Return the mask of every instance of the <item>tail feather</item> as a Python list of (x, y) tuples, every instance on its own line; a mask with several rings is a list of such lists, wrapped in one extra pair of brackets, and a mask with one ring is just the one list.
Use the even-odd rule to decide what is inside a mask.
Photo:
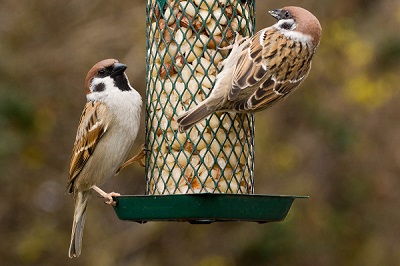
[(204, 101), (197, 106), (191, 109), (178, 117), (177, 121), (179, 124), (179, 130), (182, 134), (185, 130), (186, 131), (205, 118), (215, 111), (214, 110), (210, 110), (206, 105)]
[(87, 192), (76, 192), (75, 199), (75, 206), (73, 223), (71, 236), (71, 240), (69, 250), (69, 258), (77, 257), (81, 254), (82, 240), (83, 232), (85, 221), (86, 216), (87, 204), (91, 194)]

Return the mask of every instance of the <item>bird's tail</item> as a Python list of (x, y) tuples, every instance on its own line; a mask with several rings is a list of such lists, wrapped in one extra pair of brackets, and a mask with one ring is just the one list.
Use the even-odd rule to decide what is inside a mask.
[(82, 239), (85, 220), (86, 214), (87, 204), (90, 197), (91, 193), (87, 191), (83, 192), (76, 192), (75, 199), (75, 206), (73, 222), (70, 245), (69, 250), (69, 257), (71, 258), (75, 257), (79, 257), (81, 250)]
[(200, 121), (205, 118), (209, 115), (215, 111), (211, 110), (207, 107), (206, 102), (204, 102), (200, 103), (200, 104), (179, 116), (177, 120), (179, 124), (179, 131), (182, 133), (190, 128)]

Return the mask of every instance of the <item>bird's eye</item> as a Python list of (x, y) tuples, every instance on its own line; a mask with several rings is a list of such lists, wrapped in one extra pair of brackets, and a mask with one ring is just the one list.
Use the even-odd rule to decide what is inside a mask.
[(285, 18), (290, 18), (291, 16), (290, 17), (290, 12), (288, 11), (286, 11), (284, 15)]
[(106, 71), (104, 70), (106, 69), (102, 69), (98, 70), (98, 72), (99, 75), (104, 75)]

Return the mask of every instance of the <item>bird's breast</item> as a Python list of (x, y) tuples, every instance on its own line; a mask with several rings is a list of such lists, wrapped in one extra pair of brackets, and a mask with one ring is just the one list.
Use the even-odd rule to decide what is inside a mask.
[(114, 95), (110, 95), (104, 101), (107, 105), (110, 118), (109, 126), (96, 147), (91, 157), (79, 175), (87, 178), (79, 178), (75, 185), (87, 189), (94, 185), (100, 185), (115, 174), (117, 170), (125, 160), (136, 138), (140, 124), (140, 114), (142, 101), (140, 95), (136, 91), (122, 92)]

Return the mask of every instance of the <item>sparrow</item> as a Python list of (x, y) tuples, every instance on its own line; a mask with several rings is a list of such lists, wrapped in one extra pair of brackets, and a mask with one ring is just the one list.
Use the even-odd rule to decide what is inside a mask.
[(317, 18), (311, 12), (299, 7), (290, 6), (279, 9), (268, 11), (278, 21), (273, 25), (259, 31), (252, 37), (239, 39), (237, 33), (235, 42), (230, 48), (232, 49), (228, 57), (221, 63), (222, 70), (217, 74), (215, 86), (209, 97), (193, 108), (178, 117), (179, 131), (184, 132), (215, 111), (219, 111), (239, 113), (254, 113), (270, 107), (293, 92), (305, 79), (310, 71), (312, 58), (320, 42), (322, 28)]
[(98, 187), (118, 171), (126, 158), (136, 138), (140, 124), (140, 115), (142, 100), (140, 95), (130, 84), (125, 71), (127, 66), (114, 59), (107, 59), (97, 63), (91, 68), (86, 77), (85, 84), (87, 102), (81, 116), (72, 153), (67, 191), (73, 194), (75, 206), (69, 254), (69, 258), (78, 257), (81, 252), (81, 245), (88, 200), (90, 199), (93, 189), (109, 201), (105, 202), (111, 205), (114, 201), (112, 197), (120, 195), (116, 193), (106, 193)]

